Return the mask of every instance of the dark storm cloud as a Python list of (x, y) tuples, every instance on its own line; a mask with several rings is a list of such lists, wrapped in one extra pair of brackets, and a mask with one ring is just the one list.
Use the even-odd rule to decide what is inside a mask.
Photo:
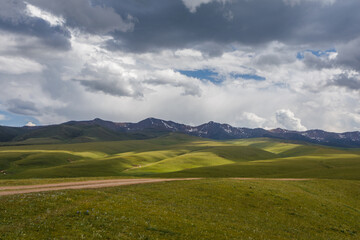
[[(90, 1), (86, 0), (78, 0), (74, 1), (66, 0), (59, 1), (51, 0), (30, 0), (26, 1), (18, 0), (4, 0), (0, 2), (0, 30), (4, 30), (22, 35), (29, 35), (34, 36), (42, 40), (42, 44), (49, 46), (55, 49), (69, 50), (71, 47), (70, 41), (71, 35), (67, 27), (73, 27), (90, 33), (103, 34), (116, 30), (120, 31), (130, 31), (133, 26), (133, 20), (131, 16), (127, 14), (125, 20), (111, 8), (92, 5)], [(53, 26), (48, 22), (40, 18), (26, 15), (26, 11), (27, 3), (31, 4), (56, 16), (63, 17), (65, 21), (64, 26)]]
[(68, 30), (60, 26), (52, 26), (44, 20), (39, 18), (27, 16), (25, 13), (26, 5), (23, 1), (11, 0), (5, 0), (0, 2), (0, 30), (3, 30), (23, 35), (29, 35), (37, 37), (41, 39), (42, 43), (53, 48), (65, 50), (72, 48), (69, 40), (71, 36)]
[(78, 82), (85, 87), (90, 91), (95, 92), (100, 92), (114, 96), (121, 97), (131, 97), (129, 96), (136, 97), (141, 97), (142, 95), (141, 93), (137, 92), (133, 92), (133, 90), (121, 84), (119, 84), (119, 82), (115, 80), (88, 80), (74, 79), (75, 82)]
[(338, 53), (337, 61), (338, 63), (360, 71), (360, 47), (359, 49), (360, 43), (360, 35), (359, 38), (353, 40), (346, 43), (340, 45), (338, 49), (339, 55)]
[[(196, 48), (213, 56), (218, 56), (232, 43), (240, 43), (247, 46), (253, 46), (274, 41), (278, 41), (293, 45), (300, 44), (321, 45), (338, 43), (351, 40), (359, 36), (360, 28), (360, 16), (357, 11), (360, 7), (360, 1), (356, 0), (338, 1), (331, 5), (325, 5), (318, 1), (299, 1), (299, 4), (291, 5), (282, 0), (254, 0), (248, 1), (238, 0), (230, 1), (224, 4), (217, 1), (200, 5), (195, 12), (190, 12), (181, 0), (124, 0), (120, 1), (108, 0), (65, 0), (61, 1), (53, 0), (28, 0), (29, 3), (64, 18), (67, 26), (77, 28), (91, 33), (104, 34), (111, 33), (115, 39), (108, 42), (108, 48), (112, 50), (120, 49), (124, 51), (137, 52), (155, 51), (169, 48), (174, 49), (187, 47)], [(67, 39), (69, 35), (62, 27), (52, 27), (42, 20), (22, 16), (14, 20), (14, 16), (20, 14), (25, 5), (21, 0), (5, 0), (0, 3), (1, 7), (0, 13), (1, 19), (0, 27), (43, 37), (49, 44), (60, 45), (68, 44)]]
[(7, 110), (10, 112), (23, 115), (35, 115), (39, 113), (39, 110), (36, 108), (35, 103), (29, 101), (25, 101), (20, 99), (12, 99), (6, 102), (8, 107)]
[[(109, 0), (95, 0), (93, 4), (100, 4), (113, 7), (120, 14), (130, 14), (137, 19), (134, 29), (131, 33), (116, 32), (114, 41), (109, 42), (109, 48), (138, 52), (151, 51), (167, 48), (174, 48), (193, 47), (200, 43), (208, 42), (222, 45), (236, 42), (252, 46), (275, 40), (292, 44), (322, 44), (347, 41), (357, 36), (360, 31), (360, 16), (357, 11), (360, 7), (360, 1), (354, 0), (338, 1), (331, 5), (323, 5), (318, 1), (304, 1), (293, 6), (285, 4), (283, 0), (272, 0), (231, 1), (225, 4), (215, 2), (201, 5), (195, 13), (191, 13), (185, 6), (181, 0), (150, 0), (146, 1), (138, 0), (113, 1)], [(226, 17), (230, 11), (232, 18)]]
[(308, 68), (312, 69), (316, 69), (331, 68), (335, 66), (336, 62), (336, 61), (329, 60), (328, 57), (322, 57), (316, 56), (313, 54), (309, 52), (305, 52), (304, 55), (304, 57), (302, 61), (305, 63)]
[(87, 0), (29, 0), (29, 2), (43, 9), (47, 10), (56, 15), (64, 17), (66, 20), (66, 25), (72, 27), (78, 28), (85, 31), (92, 33), (105, 34), (112, 31), (116, 30), (121, 31), (130, 31), (133, 27), (132, 17), (127, 13), (124, 15), (125, 19), (115, 12), (113, 8), (107, 6), (102, 4), (100, 5), (94, 5), (91, 1)]
[(330, 85), (342, 87), (344, 87), (350, 90), (360, 90), (360, 80), (358, 76), (357, 78), (355, 77), (350, 76), (347, 74), (340, 74), (334, 78), (329, 84)]
[(71, 48), (70, 40), (70, 33), (62, 27), (58, 26), (52, 27), (45, 21), (41, 19), (37, 18), (33, 18), (31, 19), (29, 18), (21, 22), (14, 24), (10, 21), (5, 21), (0, 19), (0, 29), (20, 34), (30, 35), (35, 36), (41, 39), (42, 43), (53, 48), (58, 49), (67, 50)]
[[(108, 4), (112, 4), (117, 11), (127, 11), (138, 19), (133, 32), (124, 34), (119, 32), (115, 34), (117, 41), (110, 42), (110, 46), (132, 51), (150, 51), (165, 48), (177, 48), (190, 47), (202, 43), (211, 43), (207, 49), (201, 49), (204, 51), (209, 50), (213, 51), (213, 45), (220, 44), (226, 44), (234, 42), (239, 42), (246, 43), (251, 45), (285, 37), (285, 32), (280, 26), (275, 28), (269, 29), (273, 26), (280, 25), (283, 18), (289, 21), (297, 15), (295, 9), (272, 1), (262, 1), (263, 7), (256, 9), (259, 1), (243, 1), (225, 5), (219, 5), (219, 3), (210, 3), (199, 7), (196, 13), (191, 13), (185, 6), (181, 0), (167, 1), (168, 0), (150, 1), (138, 1), (107, 1)], [(234, 11), (234, 18), (230, 21), (224, 16), (224, 12), (229, 8)], [(139, 11), (142, 9), (146, 9), (149, 5), (153, 6), (149, 10)]]

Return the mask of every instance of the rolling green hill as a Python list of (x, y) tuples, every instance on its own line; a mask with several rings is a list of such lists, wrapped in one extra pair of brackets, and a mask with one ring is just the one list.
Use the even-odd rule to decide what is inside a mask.
[(0, 147), (0, 178), (6, 179), (27, 178), (78, 177), (132, 176), (181, 177), (264, 177), (268, 178), (277, 177), (316, 178), (360, 179), (360, 151), (356, 149), (342, 149), (263, 138), (242, 140), (220, 141), (209, 140), (180, 134), (170, 134), (160, 137), (144, 140), (133, 140), (61, 144), (5, 146)]
[[(71, 121), (59, 124), (28, 127), (12, 127), (0, 126), (0, 145), (4, 146), (15, 145), (27, 145), (46, 144), (69, 143), (94, 142), (107, 141), (132, 140), (149, 139), (167, 135), (171, 133), (183, 134), (216, 140), (248, 139), (261, 138), (270, 138), (276, 142), (279, 138), (283, 141), (300, 141), (313, 144), (318, 144), (326, 146), (352, 148), (360, 148), (360, 131), (340, 133), (327, 132), (322, 130), (294, 131), (279, 128), (270, 130), (259, 128), (254, 129), (233, 127), (231, 125), (218, 123), (212, 121), (196, 126), (192, 126), (165, 120), (153, 118), (148, 118), (136, 123), (122, 122), (113, 122), (96, 118), (92, 120), (82, 121)], [(257, 146), (266, 145), (271, 148), (272, 143), (255, 143)]]
[(169, 132), (159, 130), (147, 129), (143, 129), (140, 131), (135, 131), (127, 132), (116, 128), (116, 123), (96, 119), (91, 121), (72, 121), (56, 125), (52, 125), (35, 127), (12, 127), (0, 126), (0, 146), (23, 145), (51, 144), (72, 143), (84, 143), (88, 142), (111, 141), (131, 140), (148, 139), (165, 135)]

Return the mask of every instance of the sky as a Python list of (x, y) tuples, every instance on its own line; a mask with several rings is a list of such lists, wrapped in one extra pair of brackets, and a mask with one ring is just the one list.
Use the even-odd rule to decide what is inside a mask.
[(55, 124), (71, 120), (86, 120), (98, 118), (119, 122), (137, 122), (148, 117), (153, 117), (193, 125), (214, 121), (240, 127), (283, 128), (302, 131), (316, 129), (339, 132), (360, 130), (360, 25), (360, 0), (61, 0), (0, 0), (0, 125), (14, 126)]

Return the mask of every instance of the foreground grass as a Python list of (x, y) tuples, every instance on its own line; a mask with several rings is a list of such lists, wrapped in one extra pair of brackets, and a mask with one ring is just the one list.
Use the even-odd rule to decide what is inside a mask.
[(343, 180), (315, 180), (303, 182), (286, 182), (259, 180), (245, 181), (225, 179), (203, 179), (205, 180), (170, 182), (91, 190), (73, 190), (0, 197), (0, 239), (307, 239), (337, 239), (360, 239), (360, 182)]

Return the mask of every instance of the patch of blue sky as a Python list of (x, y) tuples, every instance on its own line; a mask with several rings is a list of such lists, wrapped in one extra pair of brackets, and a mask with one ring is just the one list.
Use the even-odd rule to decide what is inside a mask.
[(266, 79), (267, 78), (254, 74), (232, 74), (231, 73), (232, 77), (237, 78), (241, 78), (247, 80), (265, 81)]
[(326, 51), (318, 50), (312, 50), (310, 49), (302, 51), (297, 53), (297, 59), (304, 59), (304, 56), (306, 52), (310, 52), (311, 53), (315, 56), (320, 57), (325, 56), (329, 56), (330, 53), (334, 53), (337, 52), (335, 48), (331, 48), (333, 49), (324, 50)]
[(203, 81), (209, 81), (215, 84), (220, 84), (224, 79), (219, 75), (220, 74), (209, 69), (200, 69), (198, 70), (178, 70), (178, 72), (186, 76), (195, 78), (199, 79)]
[(0, 111), (1, 118), (0, 119), (0, 125), (4, 126), (8, 126), (19, 127), (26, 125), (29, 122), (31, 122), (37, 125), (39, 124), (38, 119), (37, 121), (34, 117), (21, 115), (15, 114), (10, 113), (5, 111)]

